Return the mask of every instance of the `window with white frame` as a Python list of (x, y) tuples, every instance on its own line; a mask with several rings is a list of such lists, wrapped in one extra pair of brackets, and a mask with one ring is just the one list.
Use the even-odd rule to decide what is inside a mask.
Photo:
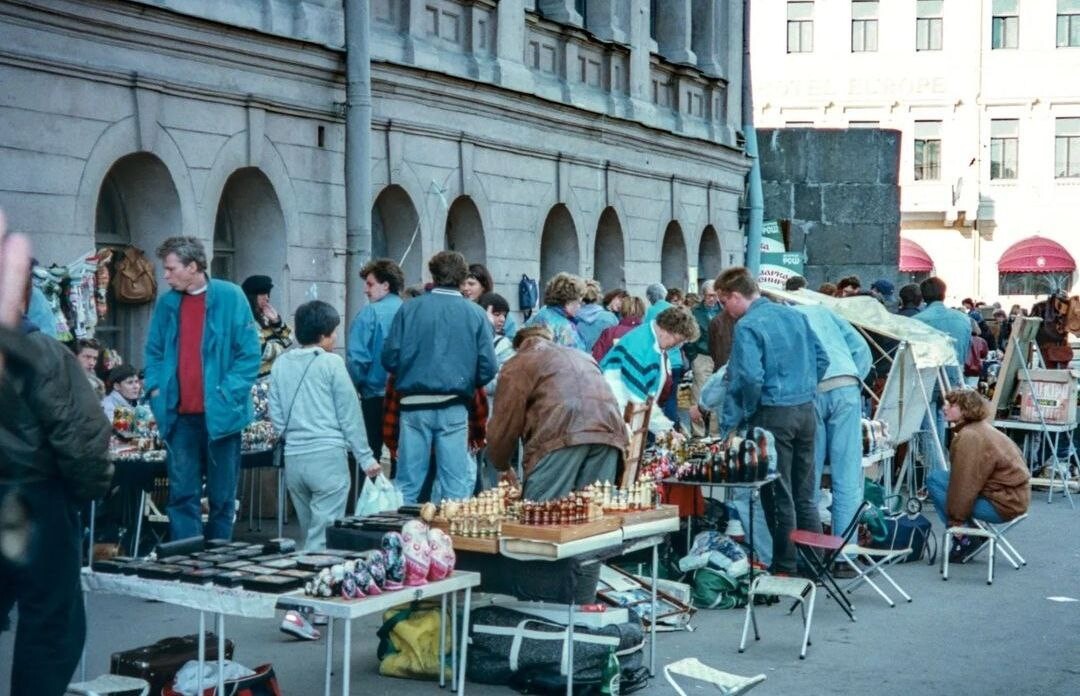
[(1057, 47), (1080, 47), (1080, 0), (1058, 0), (1057, 5), (1056, 42)]
[(1080, 117), (1056, 118), (1055, 131), (1055, 178), (1080, 178)]
[(1019, 15), (1019, 0), (993, 0), (991, 49), (1018, 49)]
[(787, 6), (787, 53), (807, 53), (813, 51), (813, 17), (814, 3), (806, 1), (788, 1)]
[(876, 52), (878, 48), (878, 16), (879, 4), (878, 0), (853, 0), (851, 6), (852, 15), (851, 28), (851, 52)]
[(1017, 119), (995, 119), (991, 121), (990, 162), (990, 179), (995, 180), (1006, 180), (1018, 178), (1018, 139), (1019, 123)]
[(916, 7), (916, 51), (942, 51), (943, 29), (943, 0), (917, 0)]
[(942, 121), (916, 121), (914, 128), (914, 180), (919, 181), (935, 181), (940, 179), (941, 141)]

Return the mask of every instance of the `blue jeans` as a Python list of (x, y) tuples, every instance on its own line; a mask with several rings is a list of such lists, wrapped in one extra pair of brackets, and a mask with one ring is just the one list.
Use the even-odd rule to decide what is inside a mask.
[[(926, 481), (929, 494), (944, 525), (949, 526), (946, 504), (949, 482), (949, 472), (941, 469), (935, 469), (928, 474)], [(1003, 520), (993, 504), (986, 498), (980, 496), (975, 499), (971, 513), (970, 518), (980, 520), (994, 524), (1000, 524)]]
[[(930, 410), (924, 417), (921, 429), (932, 436), (929, 419), (933, 418), (936, 434), (941, 446), (941, 453), (948, 457), (948, 450), (946, 444), (946, 434), (947, 430), (944, 415), (942, 398), (936, 389), (930, 401)], [(932, 470), (945, 470), (945, 463), (938, 454), (937, 449), (934, 445), (933, 440), (928, 438), (926, 442), (926, 447)]]
[(18, 604), (18, 621), (11, 658), (10, 690), (2, 692), (17, 696), (65, 693), (80, 658), (86, 631), (83, 595), (80, 587), (81, 529), (76, 503), (70, 499), (63, 483), (58, 478), (45, 481), (15, 485), (0, 482), (0, 501), (10, 494), (20, 501), (32, 523), (26, 553), (14, 562), (0, 554), (0, 634), (6, 630), (12, 608)]
[(815, 404), (817, 428), (815, 438), (815, 502), (820, 501), (820, 486), (825, 461), (829, 462), (833, 498), (832, 509), (832, 530), (835, 535), (842, 535), (854, 517), (863, 499), (862, 447), (860, 389), (858, 385), (848, 385), (817, 394)]
[(682, 366), (671, 369), (672, 389), (665, 400), (661, 402), (661, 411), (675, 426), (679, 427), (681, 425), (678, 407), (678, 388), (685, 370)]
[[(203, 535), (208, 539), (231, 539), (232, 535), (241, 451), (241, 434), (237, 433), (214, 441), (209, 438), (204, 415), (180, 415), (166, 441), (169, 452), (168, 468), (169, 488), (168, 514), (170, 522), (170, 536), (174, 540)], [(208, 522), (204, 531), (201, 517), (201, 494), (204, 475), (209, 502)]]
[(416, 504), (428, 469), (432, 449), (436, 460), (436, 480), (434, 500), (470, 498), (473, 494), (476, 480), (476, 462), (468, 450), (468, 411), (464, 405), (456, 404), (448, 407), (430, 409), (402, 410), (400, 417), (400, 440), (396, 476), (405, 504)]

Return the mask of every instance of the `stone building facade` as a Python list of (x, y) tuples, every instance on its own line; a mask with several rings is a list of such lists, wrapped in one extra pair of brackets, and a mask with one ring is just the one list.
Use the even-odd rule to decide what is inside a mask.
[[(0, 7), (0, 142), (6, 165), (0, 169), (0, 201), (13, 229), (31, 233), (39, 261), (64, 263), (103, 245), (136, 245), (151, 254), (161, 238), (182, 233), (201, 237), (213, 251), (213, 274), (238, 281), (256, 272), (275, 279), (274, 302), (288, 315), (305, 300), (318, 297), (344, 310), (347, 284), (361, 282), (345, 275), (347, 253), (386, 255), (402, 261), (410, 284), (425, 280), (424, 259), (446, 246), (487, 265), (516, 310), (516, 285), (522, 274), (545, 279), (564, 269), (638, 291), (655, 280), (683, 287), (743, 259), (745, 243), (737, 219), (748, 164), (739, 140), (742, 0), (588, 0), (371, 0), (372, 109), (372, 250), (346, 249), (344, 158), (344, 20), (341, 0), (10, 0)], [(138, 364), (149, 306), (116, 306), (100, 331)]]

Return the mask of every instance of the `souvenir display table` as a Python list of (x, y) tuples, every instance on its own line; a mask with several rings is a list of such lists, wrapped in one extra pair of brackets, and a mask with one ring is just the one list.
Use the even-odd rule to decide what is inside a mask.
[[(326, 598), (306, 596), (303, 591), (295, 588), (285, 592), (258, 591), (212, 584), (193, 584), (177, 580), (155, 579), (122, 574), (97, 572), (85, 567), (82, 574), (83, 592), (107, 593), (155, 601), (196, 610), (199, 614), (199, 634), (198, 657), (200, 674), (205, 663), (205, 634), (207, 613), (213, 614), (218, 642), (218, 693), (225, 693), (222, 681), (222, 665), (225, 654), (225, 616), (252, 618), (275, 619), (279, 608), (310, 607), (331, 617), (327, 638), (324, 693), (329, 696), (331, 688), (331, 668), (333, 656), (333, 620), (344, 619), (343, 679), (341, 693), (347, 696), (350, 692), (351, 621), (362, 616), (380, 613), (400, 604), (431, 597), (441, 597), (441, 621), (446, 624), (446, 595), (452, 595), (455, 608), (457, 594), (464, 591), (464, 607), (462, 640), (467, 639), (472, 588), (479, 584), (480, 576), (476, 573), (457, 571), (445, 578), (357, 599)], [(464, 663), (467, 647), (463, 641), (460, 646), (452, 646), (452, 670), (459, 693), (464, 689)], [(445, 671), (445, 645), (440, 645), (440, 675)], [(461, 660), (454, 659), (460, 653)]]
[[(1075, 422), (1066, 424), (1044, 423), (1007, 419), (992, 421), (997, 429), (1022, 431), (1023, 435), (1023, 453), (1032, 472), (1039, 466), (1043, 442), (1050, 448), (1049, 460), (1051, 464), (1051, 471), (1047, 501), (1052, 503), (1052, 497), (1055, 486), (1060, 485), (1071, 507), (1075, 508), (1069, 484), (1068, 467), (1074, 463), (1080, 465), (1080, 456), (1077, 452), (1074, 440), (1074, 432), (1078, 426)], [(1067, 456), (1063, 462), (1058, 455), (1060, 439), (1063, 433), (1069, 448)], [(1060, 476), (1060, 484), (1055, 483)]]

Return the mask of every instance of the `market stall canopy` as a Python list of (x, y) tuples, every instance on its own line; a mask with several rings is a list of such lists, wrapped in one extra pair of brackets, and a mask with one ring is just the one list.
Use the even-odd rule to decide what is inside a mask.
[(998, 262), (999, 273), (1042, 273), (1071, 272), (1076, 269), (1076, 263), (1071, 254), (1055, 241), (1039, 236), (1033, 236), (1015, 243), (1004, 252)]
[(899, 270), (906, 273), (928, 273), (932, 271), (934, 265), (932, 260), (926, 251), (918, 244), (905, 238), (901, 238), (899, 249)]
[(804, 289), (794, 292), (767, 289), (761, 292), (771, 297), (799, 304), (819, 304), (828, 308), (857, 327), (901, 341), (910, 343), (917, 368), (933, 368), (958, 365), (951, 337), (917, 320), (889, 313), (883, 305), (874, 298), (865, 296), (844, 298), (836, 298)]

